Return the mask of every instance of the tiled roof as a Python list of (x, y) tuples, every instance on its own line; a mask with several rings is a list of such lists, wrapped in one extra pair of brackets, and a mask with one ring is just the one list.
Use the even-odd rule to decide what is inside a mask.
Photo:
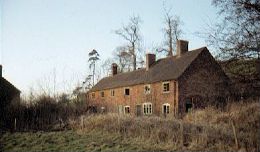
[(203, 47), (195, 50), (189, 51), (179, 57), (175, 56), (163, 58), (158, 60), (152, 65), (151, 66), (147, 72), (145, 68), (129, 72), (121, 73), (118, 74), (113, 76), (106, 77), (100, 80), (90, 91), (95, 91), (109, 89), (121, 87), (125, 87), (139, 84), (143, 84), (152, 83), (160, 81), (174, 80), (181, 76), (182, 74), (196, 58), (202, 51), (208, 51), (207, 47)]
[(8, 81), (4, 78), (2, 77), (0, 77), (0, 97), (8, 95), (6, 96), (12, 96), (17, 94), (21, 92), (19, 89), (18, 89)]

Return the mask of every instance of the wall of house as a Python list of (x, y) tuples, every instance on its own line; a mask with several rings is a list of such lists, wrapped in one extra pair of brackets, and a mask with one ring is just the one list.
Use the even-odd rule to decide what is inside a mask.
[[(111, 112), (118, 112), (119, 105), (120, 106), (130, 106), (130, 113), (132, 114), (136, 114), (136, 105), (141, 105), (142, 109), (142, 114), (143, 112), (143, 103), (149, 102), (152, 103), (152, 113), (158, 115), (162, 115), (162, 106), (165, 102), (166, 103), (170, 104), (169, 115), (174, 115), (177, 113), (178, 109), (177, 110), (178, 104), (178, 97), (177, 99), (178, 93), (178, 84), (177, 82), (172, 80), (173, 81), (168, 81), (170, 85), (170, 89), (168, 93), (163, 92), (163, 82), (158, 82), (151, 84), (142, 84), (133, 86), (117, 88), (113, 89), (103, 90), (104, 92), (104, 97), (101, 97), (101, 92), (103, 91), (97, 91), (93, 93), (95, 93), (95, 97), (93, 100), (91, 91), (88, 96), (92, 103), (98, 107), (98, 108), (105, 107), (106, 111)], [(150, 85), (150, 94), (145, 94), (144, 87), (146, 85)], [(130, 95), (124, 95), (124, 89), (129, 87), (130, 91)], [(111, 90), (114, 90), (115, 93), (114, 96), (111, 96)], [(174, 84), (176, 84), (175, 90), (174, 88)]]
[(209, 105), (219, 105), (224, 103), (228, 96), (230, 91), (229, 84), (230, 83), (229, 79), (225, 74), (219, 65), (208, 51), (203, 51), (192, 63), (185, 71), (182, 76), (178, 80), (179, 84), (179, 112), (183, 114), (186, 110), (186, 104), (187, 100), (191, 99), (193, 108), (199, 107), (203, 107)]

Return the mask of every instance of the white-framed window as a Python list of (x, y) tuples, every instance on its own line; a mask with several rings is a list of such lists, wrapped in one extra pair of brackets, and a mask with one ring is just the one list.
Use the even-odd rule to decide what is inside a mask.
[(169, 114), (170, 112), (170, 104), (168, 103), (164, 103), (162, 106), (162, 113), (165, 114)]
[(124, 106), (124, 114), (129, 114), (130, 112), (130, 106)]
[(130, 88), (124, 88), (124, 95), (128, 95), (126, 96), (130, 95)]
[(151, 90), (151, 86), (149, 85), (145, 85), (144, 88), (144, 94), (150, 94)]
[(95, 93), (94, 92), (92, 93), (91, 94), (92, 99), (96, 98), (95, 97)]
[(101, 97), (104, 97), (105, 96), (104, 91), (101, 91), (100, 94)]
[(111, 96), (115, 96), (115, 90), (111, 90)]
[(152, 114), (152, 103), (143, 103), (143, 111), (144, 115), (147, 115)]
[(163, 82), (162, 85), (163, 92), (166, 93), (170, 91), (170, 82)]

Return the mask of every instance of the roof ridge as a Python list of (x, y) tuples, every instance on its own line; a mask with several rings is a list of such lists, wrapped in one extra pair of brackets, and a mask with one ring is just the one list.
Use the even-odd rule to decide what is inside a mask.
[(207, 50), (207, 47), (202, 47), (197, 49), (191, 50), (178, 57), (176, 55), (159, 59), (152, 64), (148, 71), (144, 68), (138, 69), (134, 71), (130, 71), (116, 74), (117, 75), (112, 76), (108, 76), (101, 79), (96, 85), (91, 88), (91, 91), (98, 91), (98, 90), (114, 88), (125, 86), (135, 85), (149, 82), (152, 83), (164, 80), (171, 80), (178, 79), (185, 71), (198, 56), (205, 50)]

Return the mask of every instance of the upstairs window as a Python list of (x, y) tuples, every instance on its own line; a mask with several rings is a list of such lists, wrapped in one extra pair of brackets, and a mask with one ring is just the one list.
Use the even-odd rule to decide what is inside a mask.
[(115, 91), (113, 90), (111, 90), (111, 96), (115, 96)]
[(130, 95), (130, 89), (129, 88), (125, 88), (124, 91), (124, 95)]
[(101, 97), (104, 97), (105, 96), (104, 91), (101, 91), (100, 93)]
[(165, 93), (170, 91), (170, 83), (168, 82), (164, 82), (163, 85), (163, 92)]
[(93, 100), (95, 97), (95, 93), (93, 92), (91, 95)]
[(130, 106), (125, 106), (124, 108), (124, 112), (125, 114), (129, 114), (130, 112)]
[(143, 111), (144, 115), (148, 115), (152, 114), (152, 103), (144, 103), (143, 106)]
[(144, 88), (144, 94), (150, 94), (151, 89), (150, 86), (151, 85), (145, 85)]

